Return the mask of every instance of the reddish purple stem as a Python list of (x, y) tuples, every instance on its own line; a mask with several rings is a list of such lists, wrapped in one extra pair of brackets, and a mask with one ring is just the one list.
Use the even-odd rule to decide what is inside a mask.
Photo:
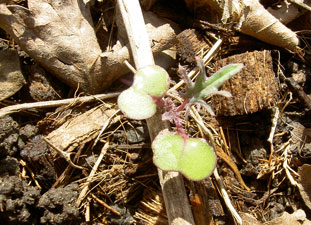
[(182, 110), (186, 105), (188, 103), (188, 99), (185, 99), (183, 103), (176, 109), (176, 112), (178, 112)]
[(164, 108), (165, 107), (165, 103), (162, 98), (163, 97), (159, 97), (151, 96), (155, 104), (160, 107)]
[(151, 96), (156, 105), (163, 108), (167, 111), (171, 111), (173, 115), (172, 118), (175, 124), (177, 129), (177, 133), (181, 135), (184, 140), (186, 140), (188, 137), (182, 125), (181, 119), (179, 115), (179, 112), (183, 109), (184, 109), (187, 103), (188, 103), (188, 99), (185, 99), (183, 103), (175, 110), (174, 109), (172, 106), (173, 103), (169, 104), (169, 103), (164, 101), (161, 97), (157, 97)]

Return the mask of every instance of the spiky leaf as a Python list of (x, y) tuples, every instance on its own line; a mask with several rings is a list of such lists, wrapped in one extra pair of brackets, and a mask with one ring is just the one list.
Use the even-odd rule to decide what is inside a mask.
[[(243, 68), (243, 64), (239, 63), (235, 64), (230, 64), (222, 68), (215, 73), (210, 77), (206, 79), (203, 83), (204, 89), (200, 91), (200, 98), (204, 98), (216, 92), (217, 93), (217, 91), (220, 86), (226, 81), (230, 79), (231, 77), (237, 73)], [(221, 92), (220, 92), (217, 94), (221, 94)]]
[(206, 74), (203, 62), (202, 60), (197, 60), (199, 68), (200, 68), (200, 73), (195, 82), (189, 85), (188, 84), (187, 91), (184, 97), (188, 98), (190, 103), (194, 103), (205, 98), (210, 95), (217, 94), (223, 95), (227, 97), (231, 96), (229, 92), (225, 91), (218, 91), (218, 89), (223, 83), (229, 79), (235, 74), (239, 72), (242, 68), (243, 66), (244, 65), (239, 63), (235, 64), (230, 64), (222, 68), (210, 77), (207, 77)]

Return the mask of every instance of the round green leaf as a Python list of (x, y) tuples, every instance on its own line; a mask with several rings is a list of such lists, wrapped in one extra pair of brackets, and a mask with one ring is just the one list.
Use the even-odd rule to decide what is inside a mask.
[(167, 90), (169, 86), (169, 76), (167, 72), (161, 67), (156, 65), (152, 65), (143, 68), (137, 71), (134, 77), (134, 79), (133, 88), (138, 92), (146, 93), (147, 94), (152, 96), (159, 97), (163, 96), (164, 94)]
[(179, 166), (178, 167), (179, 171), (183, 173), (186, 177), (192, 180), (200, 180), (210, 176), (214, 169), (216, 165), (217, 160), (216, 155), (213, 149), (205, 140), (196, 138), (189, 138), (186, 143), (182, 157), (179, 162)]
[(133, 88), (134, 87), (130, 87), (130, 88), (124, 91), (119, 95), (118, 100), (118, 105), (120, 109), (124, 114), (125, 116), (130, 118), (133, 119), (140, 120), (149, 118), (155, 114), (156, 110), (156, 105), (153, 100), (152, 97), (143, 93), (136, 92)]
[(156, 166), (163, 170), (170, 171), (179, 171), (189, 179), (192, 180), (201, 180), (211, 175), (216, 165), (217, 160), (216, 155), (213, 149), (204, 139), (194, 138), (189, 138), (185, 139), (180, 135), (176, 133), (169, 132), (167, 129), (160, 132), (158, 136), (155, 139), (152, 144), (153, 154), (153, 161)]
[(175, 133), (169, 132), (167, 129), (160, 132), (155, 139), (152, 144), (153, 153), (153, 161), (156, 166), (163, 170), (169, 170), (173, 171), (178, 170), (178, 166), (184, 144), (184, 139), (179, 135)]

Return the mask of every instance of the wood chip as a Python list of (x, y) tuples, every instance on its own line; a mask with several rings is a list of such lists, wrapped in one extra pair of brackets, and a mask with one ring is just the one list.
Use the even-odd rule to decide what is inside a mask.
[(228, 91), (232, 94), (232, 98), (226, 98), (222, 96), (212, 96), (212, 105), (218, 115), (232, 116), (253, 113), (269, 107), (274, 106), (279, 99), (279, 87), (278, 82), (273, 71), (272, 59), (270, 51), (261, 51), (247, 52), (239, 55), (235, 55), (218, 61), (214, 64), (217, 71), (224, 66), (233, 63), (243, 63), (244, 67), (238, 74), (234, 75), (231, 79), (224, 83), (221, 89)]

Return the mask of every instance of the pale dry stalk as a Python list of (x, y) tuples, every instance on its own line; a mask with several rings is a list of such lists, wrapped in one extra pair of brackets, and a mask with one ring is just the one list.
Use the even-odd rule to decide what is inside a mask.
[[(132, 53), (135, 62), (136, 70), (146, 66), (153, 65), (154, 61), (147, 33), (145, 29), (145, 25), (138, 0), (117, 0), (130, 42)], [(164, 172), (158, 169), (158, 173), (165, 203), (166, 210), (170, 224), (186, 225), (194, 224), (194, 221), (185, 189), (184, 185), (183, 178), (178, 172)], [(151, 139), (152, 141), (160, 131), (167, 127), (167, 125), (163, 123), (160, 113), (156, 113), (153, 117), (147, 120), (147, 123)]]

